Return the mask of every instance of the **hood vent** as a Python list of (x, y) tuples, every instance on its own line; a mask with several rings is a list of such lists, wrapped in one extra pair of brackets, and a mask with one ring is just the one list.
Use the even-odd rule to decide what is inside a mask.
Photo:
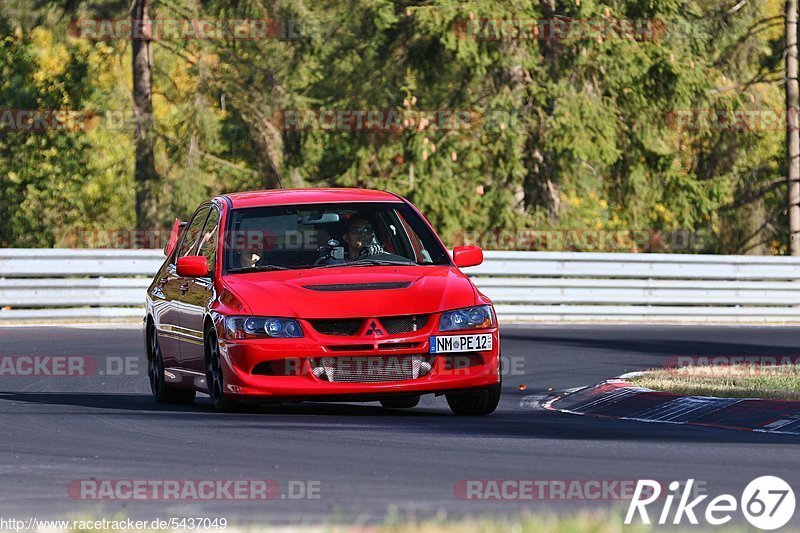
[(410, 286), (412, 282), (374, 282), (372, 283), (353, 283), (331, 284), (303, 285), (304, 288), (317, 291), (330, 292), (359, 291), (370, 290), (379, 290), (402, 289)]

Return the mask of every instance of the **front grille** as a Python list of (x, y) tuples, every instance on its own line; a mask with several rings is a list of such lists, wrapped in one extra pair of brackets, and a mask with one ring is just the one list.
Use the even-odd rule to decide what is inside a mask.
[(374, 346), (371, 344), (353, 344), (351, 345), (333, 345), (327, 346), (327, 349), (331, 351), (366, 351), (373, 350)]
[(354, 336), (359, 332), (364, 319), (320, 319), (318, 320), (311, 320), (309, 321), (316, 331), (324, 334), (331, 335)]
[[(313, 319), (309, 321), (316, 331), (329, 335), (352, 336), (357, 335), (361, 329), (364, 319), (362, 318), (357, 318), (353, 319)], [(394, 334), (414, 332), (420, 330), (425, 327), (429, 319), (429, 315), (408, 315), (404, 316), (381, 317), (379, 320), (388, 334)]]
[(406, 343), (396, 343), (378, 344), (378, 350), (385, 351), (408, 349), (418, 348), (421, 343), (413, 342)]
[(384, 357), (380, 356), (354, 357), (325, 357), (311, 361), (314, 373), (318, 378), (332, 382), (358, 382), (362, 383), (375, 382), (385, 382), (417, 379), (427, 374), (432, 369), (432, 357), (424, 355), (401, 355)]
[(380, 322), (386, 328), (387, 332), (392, 334), (412, 332), (420, 330), (427, 324), (430, 315), (409, 315), (407, 316), (383, 317), (379, 318)]

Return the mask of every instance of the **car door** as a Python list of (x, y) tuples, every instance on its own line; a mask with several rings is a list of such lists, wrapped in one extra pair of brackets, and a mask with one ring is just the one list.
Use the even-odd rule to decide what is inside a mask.
[[(193, 334), (199, 333), (201, 341), (203, 336), (204, 319), (206, 310), (215, 297), (215, 290), (213, 281), (218, 239), (218, 232), (221, 213), (218, 207), (214, 205), (211, 209), (203, 229), (198, 240), (197, 254), (206, 257), (210, 269), (209, 276), (188, 279), (188, 290), (181, 296), (181, 326), (184, 330)], [(197, 372), (205, 373), (204, 355), (204, 347), (202, 343), (192, 342), (188, 339), (182, 343), (181, 352), (182, 367)]]
[[(193, 278), (177, 276), (175, 281), (178, 286), (174, 307), (172, 330), (175, 337), (178, 341), (180, 367), (184, 366), (185, 354), (192, 354), (192, 347), (199, 344), (202, 348), (202, 331), (198, 331), (187, 326), (187, 307), (185, 300)], [(175, 258), (176, 264), (180, 257), (196, 255), (198, 245), (206, 219), (210, 211), (210, 204), (204, 204), (197, 211), (190, 222), (176, 253)]]
[(160, 277), (151, 292), (154, 319), (158, 341), (165, 367), (176, 366), (180, 359), (180, 343), (174, 332), (174, 327), (177, 323), (176, 308), (180, 295), (180, 281), (176, 273), (175, 260), (175, 251), (173, 251), (170, 262), (160, 273)]

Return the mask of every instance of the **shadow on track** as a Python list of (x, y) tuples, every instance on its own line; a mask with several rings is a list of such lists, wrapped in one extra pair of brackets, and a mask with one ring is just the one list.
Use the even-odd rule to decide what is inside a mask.
[[(336, 425), (347, 424), (348, 431), (361, 431), (368, 433), (402, 430), (427, 436), (437, 434), (444, 438), (518, 438), (550, 440), (555, 439), (582, 441), (743, 443), (771, 445), (780, 444), (797, 445), (800, 441), (797, 436), (752, 433), (741, 431), (614, 420), (533, 410), (501, 410), (488, 417), (457, 417), (443, 409), (435, 410), (424, 408), (405, 410), (386, 409), (372, 404), (321, 403), (307, 402), (300, 404), (265, 404), (250, 406), (240, 413), (216, 413), (205, 398), (189, 406), (155, 404), (150, 396), (129, 394), (39, 393), (0, 393), (0, 409), (11, 415), (3, 402), (22, 402), (30, 404), (72, 406), (94, 409), (85, 415), (98, 416), (96, 409), (108, 410), (111, 416), (167, 418), (173, 423), (201, 420), (208, 422), (216, 421), (219, 429), (244, 424), (253, 429), (324, 429), (336, 431)], [(21, 415), (30, 416), (34, 414), (20, 411)]]
[(793, 356), (800, 355), (800, 349), (797, 345), (763, 344), (747, 344), (740, 342), (731, 342), (700, 340), (676, 340), (658, 336), (658, 331), (654, 330), (650, 339), (624, 339), (619, 336), (605, 337), (598, 335), (597, 337), (553, 335), (548, 335), (536, 330), (509, 329), (502, 331), (501, 340), (522, 341), (619, 352), (632, 352), (644, 356), (660, 355), (677, 356), (688, 355), (753, 356), (757, 355), (772, 356)]
[(209, 400), (205, 397), (199, 397), (192, 405), (156, 404), (150, 395), (144, 394), (81, 393), (63, 392), (0, 392), (0, 400), (53, 405), (74, 406), (99, 409), (107, 409), (143, 413), (205, 413), (225, 417), (252, 414), (284, 414), (344, 415), (348, 416), (359, 415), (386, 416), (406, 415), (425, 416), (438, 415), (439, 413), (409, 410), (386, 409), (376, 405), (367, 405), (340, 403), (318, 403), (314, 402), (292, 403), (276, 403), (244, 404), (241, 410), (233, 413), (219, 413), (214, 410)]

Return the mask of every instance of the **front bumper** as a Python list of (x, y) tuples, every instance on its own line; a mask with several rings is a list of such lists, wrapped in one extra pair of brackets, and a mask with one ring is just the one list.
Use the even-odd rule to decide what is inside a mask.
[[(493, 387), (500, 381), (499, 335), (497, 328), (454, 332), (449, 334), (492, 334), (492, 349), (487, 351), (446, 354), (430, 354), (430, 336), (439, 334), (432, 325), (417, 332), (395, 335), (386, 335), (377, 340), (360, 336), (340, 336), (319, 334), (306, 324), (302, 324), (306, 337), (297, 339), (258, 339), (236, 340), (220, 338), (220, 351), (224, 368), (226, 396), (235, 399), (320, 399), (363, 400), (378, 399), (385, 396), (451, 392)], [(401, 379), (349, 382), (331, 381), (324, 375), (315, 375), (314, 368), (324, 358), (345, 358), (355, 365), (363, 363), (385, 360), (390, 367), (393, 361), (407, 360), (414, 356), (423, 356), (430, 364), (430, 370), (423, 375), (409, 379)], [(264, 375), (265, 363), (270, 374)]]

